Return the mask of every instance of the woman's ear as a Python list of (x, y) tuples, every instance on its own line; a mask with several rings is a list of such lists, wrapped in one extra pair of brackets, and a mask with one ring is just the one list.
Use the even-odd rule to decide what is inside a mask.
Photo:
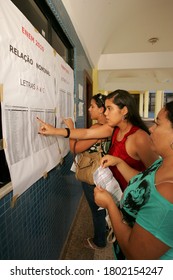
[(105, 108), (101, 107), (98, 109), (100, 110), (100, 114), (104, 114), (104, 109)]
[(127, 106), (124, 106), (122, 109), (122, 113), (124, 117), (125, 120), (125, 118), (126, 114), (127, 116), (128, 110)]

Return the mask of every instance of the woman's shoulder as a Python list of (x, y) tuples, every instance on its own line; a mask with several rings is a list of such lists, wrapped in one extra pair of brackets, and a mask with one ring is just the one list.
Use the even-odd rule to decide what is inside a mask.
[(144, 143), (151, 142), (149, 134), (145, 131), (139, 128), (138, 130), (137, 130), (133, 133), (128, 136), (128, 137), (131, 141), (137, 145), (143, 145)]
[(138, 126), (135, 132), (137, 134), (149, 135), (149, 133), (148, 133), (143, 129), (142, 129), (139, 127)]
[[(147, 167), (151, 165), (152, 163), (158, 159), (158, 153), (157, 155), (153, 148), (153, 144), (152, 142), (149, 134), (143, 130), (139, 129), (141, 130), (136, 131), (136, 132), (131, 140), (131, 145), (132, 143), (134, 147), (135, 145), (135, 148), (140, 158), (143, 157), (143, 162), (145, 162), (145, 165)], [(145, 158), (145, 161), (144, 160)]]
[(150, 135), (145, 131), (139, 128), (138, 131), (137, 129), (133, 135), (136, 141), (140, 143), (142, 142), (142, 143), (147, 140), (147, 142), (150, 138)]

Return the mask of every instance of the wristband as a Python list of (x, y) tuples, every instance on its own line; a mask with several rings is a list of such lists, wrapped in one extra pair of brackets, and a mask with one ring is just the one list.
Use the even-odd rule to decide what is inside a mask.
[(67, 132), (67, 135), (63, 137), (65, 138), (69, 138), (70, 134), (70, 129), (69, 128), (65, 128)]

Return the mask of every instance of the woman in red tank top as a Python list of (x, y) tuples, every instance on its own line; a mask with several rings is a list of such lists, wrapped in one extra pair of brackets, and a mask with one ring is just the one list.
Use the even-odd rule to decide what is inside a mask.
[[(138, 130), (139, 130), (139, 127), (135, 126), (132, 126), (129, 132), (127, 132), (124, 136), (122, 140), (118, 141), (116, 138), (119, 131), (119, 130), (118, 126), (114, 131), (112, 138), (112, 144), (109, 150), (109, 154), (120, 158), (125, 161), (128, 165), (135, 169), (139, 171), (142, 171), (146, 169), (146, 168), (143, 162), (140, 160), (135, 159), (132, 157), (127, 153), (125, 144), (128, 138), (128, 136), (134, 133)], [(125, 179), (119, 171), (116, 166), (111, 166), (109, 167), (114, 175), (115, 179), (116, 178), (120, 185), (122, 190), (124, 190), (125, 189), (127, 185), (127, 181)]]
[[(137, 173), (144, 170), (154, 162), (158, 157), (149, 147), (151, 146), (149, 135), (149, 131), (140, 116), (134, 99), (132, 95), (127, 92), (123, 90), (118, 90), (109, 94), (106, 99), (106, 111), (105, 113), (108, 125), (115, 128), (114, 129), (112, 137), (111, 146), (109, 150), (109, 155), (115, 156), (123, 160), (131, 167), (135, 169)], [(114, 176), (117, 179), (123, 191), (126, 187), (128, 185), (126, 180), (119, 171), (116, 166), (109, 166)], [(105, 158), (105, 160), (109, 157)]]

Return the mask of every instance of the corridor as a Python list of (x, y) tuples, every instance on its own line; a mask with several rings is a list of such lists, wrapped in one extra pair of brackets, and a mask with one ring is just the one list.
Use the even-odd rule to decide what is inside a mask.
[(105, 249), (99, 250), (94, 250), (86, 248), (83, 245), (83, 240), (88, 237), (93, 236), (93, 230), (91, 213), (88, 205), (84, 195), (83, 195), (81, 199), (77, 215), (74, 222), (70, 232), (69, 237), (65, 246), (62, 254), (60, 259), (63, 260), (113, 260), (114, 258), (112, 244), (108, 244)]

